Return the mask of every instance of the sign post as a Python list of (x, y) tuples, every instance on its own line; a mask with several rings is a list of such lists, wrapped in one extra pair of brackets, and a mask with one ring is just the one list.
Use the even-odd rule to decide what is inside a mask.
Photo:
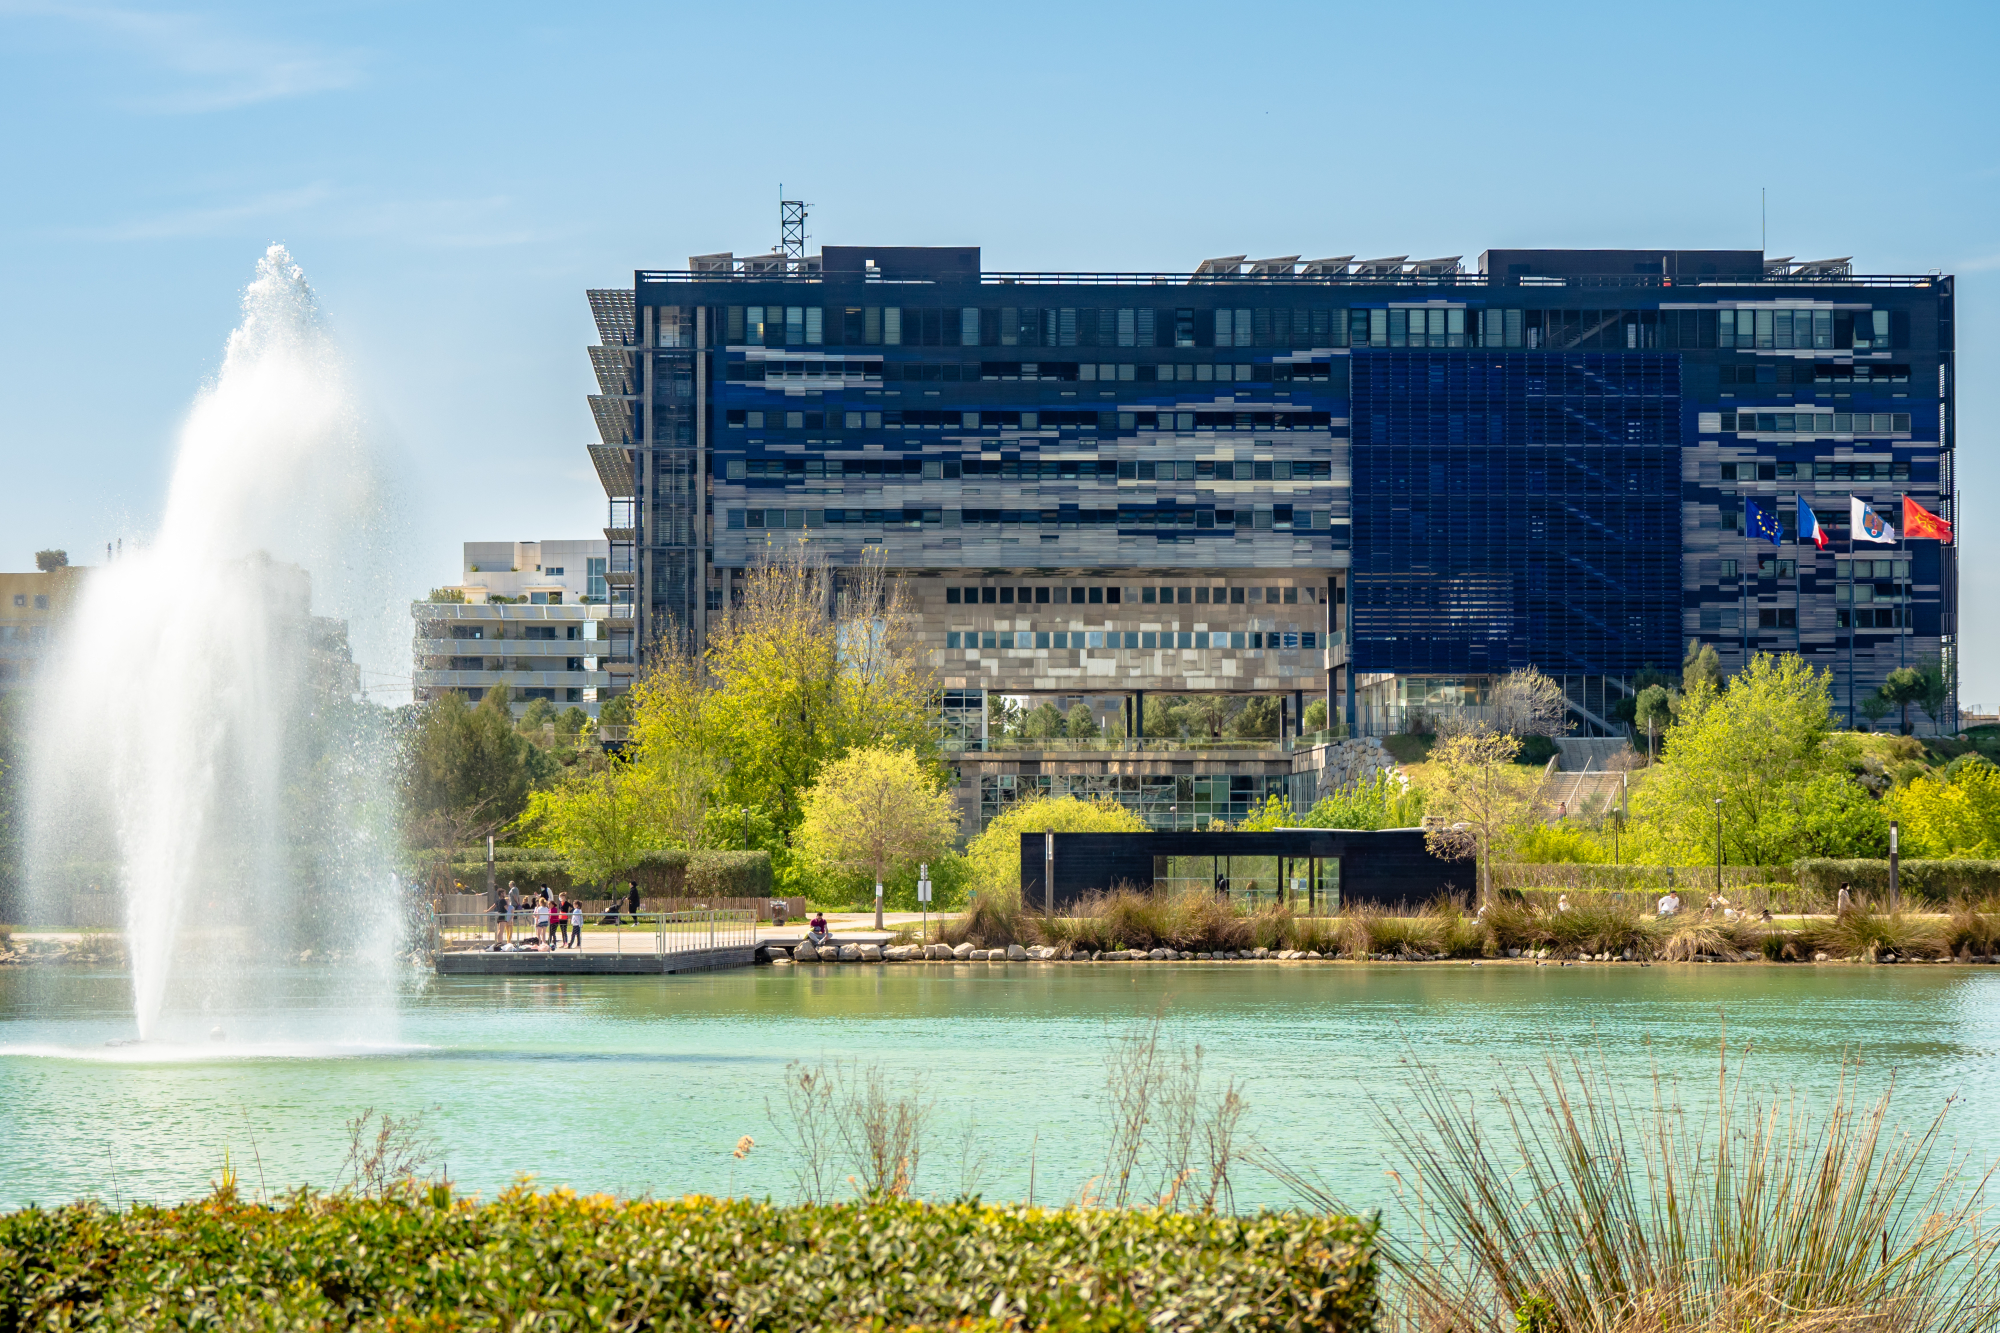
[(1892, 819), (1889, 824), (1889, 888), (1890, 908), (1892, 912), (1899, 910), (1900, 906), (1899, 887), (1899, 852), (1898, 821)]
[(1055, 860), (1054, 830), (1045, 830), (1045, 858), (1044, 881), (1045, 916), (1053, 918), (1053, 880)]
[(932, 899), (932, 886), (928, 874), (928, 864), (920, 864), (917, 893), (923, 915), (922, 932), (919, 939), (928, 944), (928, 907)]

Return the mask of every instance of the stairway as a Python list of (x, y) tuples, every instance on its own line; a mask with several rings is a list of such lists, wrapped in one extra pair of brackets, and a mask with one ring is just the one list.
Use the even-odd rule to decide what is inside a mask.
[(1586, 771), (1601, 772), (1607, 768), (1614, 757), (1631, 749), (1629, 741), (1622, 737), (1602, 738), (1560, 737), (1554, 739), (1558, 750), (1558, 772), (1571, 773)]

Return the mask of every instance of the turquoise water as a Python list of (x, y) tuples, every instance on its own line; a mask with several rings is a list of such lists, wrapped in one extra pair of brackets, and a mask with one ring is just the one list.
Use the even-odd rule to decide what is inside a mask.
[[(1483, 1092), (1557, 1042), (1586, 1044), (1635, 1085), (1657, 1068), (1707, 1090), (1725, 1020), (1731, 1048), (1750, 1045), (1753, 1082), (1776, 1089), (1831, 1090), (1850, 1056), (1867, 1088), (1895, 1077), (1904, 1118), (1927, 1119), (1949, 1093), (1966, 1094), (1953, 1122), (1959, 1144), (1988, 1162), (2000, 1152), (2000, 971), (1958, 967), (1112, 965), (768, 968), (683, 977), (507, 980), (412, 978), (394, 1007), (367, 1010), (329, 974), (300, 969), (263, 978), (260, 1012), (183, 1014), (174, 1045), (105, 1045), (132, 1036), (128, 982), (119, 974), (31, 968), (0, 971), (0, 1100), (8, 1125), (0, 1155), (0, 1202), (183, 1197), (206, 1190), (228, 1153), (249, 1188), (331, 1183), (346, 1153), (345, 1121), (368, 1106), (401, 1115), (425, 1109), (453, 1180), (487, 1194), (523, 1175), (584, 1190), (793, 1194), (787, 1159), (769, 1115), (790, 1060), (856, 1059), (922, 1078), (938, 1104), (917, 1182), (920, 1192), (949, 1197), (966, 1184), (962, 1161), (983, 1156), (987, 1197), (1024, 1197), (1032, 1168), (1038, 1202), (1072, 1197), (1101, 1163), (1105, 1139), (1104, 1055), (1114, 1035), (1162, 1010), (1175, 1037), (1204, 1047), (1209, 1075), (1240, 1079), (1250, 1106), (1244, 1130), (1285, 1160), (1317, 1170), (1349, 1201), (1372, 1207), (1389, 1203), (1377, 1113), (1399, 1114), (1407, 1054), (1434, 1064), (1455, 1084)], [(1242, 1171), (1239, 1201), (1279, 1202), (1276, 1184)], [(744, 1134), (758, 1141), (745, 1160), (731, 1155)]]

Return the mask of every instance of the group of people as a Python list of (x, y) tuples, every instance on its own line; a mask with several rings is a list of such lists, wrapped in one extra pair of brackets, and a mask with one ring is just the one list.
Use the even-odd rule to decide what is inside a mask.
[[(545, 886), (524, 903), (518, 887), (510, 881), (504, 893), (497, 893), (487, 912), (494, 918), (494, 948), (515, 943), (514, 934), (518, 920), (524, 931), (519, 946), (550, 952), (564, 947), (581, 948), (584, 912), (581, 902), (574, 902), (566, 895), (553, 895)], [(534, 929), (533, 944), (528, 944), (524, 929), (531, 920)]]

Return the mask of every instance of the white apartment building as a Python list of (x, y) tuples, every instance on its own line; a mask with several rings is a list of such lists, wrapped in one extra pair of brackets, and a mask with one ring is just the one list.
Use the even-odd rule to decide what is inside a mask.
[(605, 578), (609, 542), (598, 540), (464, 543), (461, 581), (437, 590), (442, 599), (413, 603), (414, 695), (421, 702), (454, 690), (476, 703), (492, 689), (506, 688), (517, 714), (536, 699), (547, 700), (559, 710), (575, 705), (595, 718), (602, 704), (629, 684), (635, 658), (628, 619), (616, 634), (607, 631), (608, 602)]

